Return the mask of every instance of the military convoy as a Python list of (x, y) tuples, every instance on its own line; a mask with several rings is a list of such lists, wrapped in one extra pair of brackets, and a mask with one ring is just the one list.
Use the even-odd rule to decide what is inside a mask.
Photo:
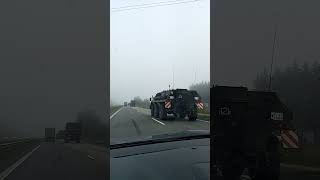
[(131, 100), (129, 104), (130, 107), (135, 107), (136, 105), (135, 100)]
[(213, 139), (211, 138), (212, 148), (211, 162), (214, 168), (213, 175), (215, 179), (226, 179), (230, 180), (237, 179), (242, 179), (239, 177), (247, 177), (254, 180), (275, 180), (279, 178), (280, 170), (280, 161), (279, 148), (298, 148), (298, 138), (295, 133), (291, 124), (292, 116), (292, 112), (285, 106), (274, 92), (254, 91), (250, 91), (244, 87), (215, 86), (211, 88), (210, 92), (211, 110), (212, 115), (211, 120), (211, 131)]
[(201, 98), (197, 92), (195, 91), (184, 89), (173, 89), (171, 90), (167, 90), (157, 93), (154, 98), (150, 98), (150, 102), (151, 116), (156, 118), (160, 118), (162, 120), (166, 120), (168, 114), (172, 114), (174, 118), (183, 118), (188, 117), (189, 121), (193, 121), (197, 119), (197, 115), (198, 109), (202, 109), (203, 107), (203, 103), (201, 102)]
[(71, 141), (75, 141), (76, 143), (80, 143), (81, 132), (82, 128), (81, 130), (81, 124), (78, 122), (70, 122), (66, 123), (66, 125), (64, 133), (64, 139), (65, 143), (67, 143)]

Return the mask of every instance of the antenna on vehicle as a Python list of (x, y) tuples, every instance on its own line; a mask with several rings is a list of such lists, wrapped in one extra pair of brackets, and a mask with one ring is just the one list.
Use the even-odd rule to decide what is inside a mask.
[(173, 90), (174, 88), (174, 65), (172, 65), (173, 77)]
[(274, 60), (275, 49), (277, 34), (278, 27), (276, 23), (274, 26), (274, 32), (273, 41), (272, 54), (270, 67), (269, 80), (269, 84), (268, 91), (271, 91), (272, 75), (273, 66)]
[(197, 81), (197, 68), (195, 66), (195, 72), (194, 85)]

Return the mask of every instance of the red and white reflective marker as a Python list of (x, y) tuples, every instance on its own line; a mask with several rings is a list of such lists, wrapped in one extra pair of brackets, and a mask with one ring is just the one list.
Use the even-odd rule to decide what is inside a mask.
[(283, 130), (281, 133), (281, 140), (283, 147), (284, 148), (288, 149), (292, 148), (293, 149), (298, 149), (299, 147), (299, 140), (297, 135), (294, 131), (290, 130)]
[(203, 103), (199, 102), (201, 103), (196, 103), (196, 104), (198, 108), (199, 109), (203, 109), (203, 105), (204, 107)]
[(165, 108), (168, 108), (166, 109), (171, 108), (171, 102), (169, 101), (165, 101)]

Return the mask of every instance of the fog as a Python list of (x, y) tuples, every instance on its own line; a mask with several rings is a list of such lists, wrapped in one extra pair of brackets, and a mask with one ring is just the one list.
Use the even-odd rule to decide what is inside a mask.
[(118, 103), (131, 99), (135, 96), (149, 97), (159, 91), (168, 88), (169, 84), (173, 85), (173, 70), (175, 86), (185, 88), (195, 82), (210, 79), (208, 75), (211, 71), (211, 82), (220, 85), (247, 86), (253, 89), (253, 81), (258, 73), (265, 69), (270, 70), (274, 33), (277, 32), (275, 48), (273, 72), (277, 67), (284, 68), (295, 61), (299, 63), (319, 61), (319, 52), (317, 48), (320, 40), (318, 20), (320, 13), (317, 9), (318, 3), (314, 1), (299, 1), (277, 0), (257, 2), (252, 0), (238, 1), (234, 0), (228, 1), (217, 0), (211, 2), (214, 8), (211, 18), (211, 62), (209, 61), (210, 55), (209, 49), (210, 45), (209, 1), (202, 0), (194, 2), (175, 5), (119, 11), (118, 7), (139, 5), (147, 1), (111, 1), (111, 21), (111, 75), (111, 98)]
[(320, 27), (318, 21), (320, 17), (319, 5), (319, 1), (280, 0), (262, 1), (248, 0), (242, 1), (232, 0), (230, 1), (216, 0), (214, 4), (214, 20), (212, 26), (212, 35), (213, 41), (211, 42), (212, 50), (212, 65), (211, 74), (215, 83), (227, 85), (240, 85), (252, 87), (252, 81), (255, 77), (257, 73), (263, 71), (264, 67), (269, 68), (271, 62), (272, 52), (272, 46), (274, 34), (274, 25), (277, 24), (278, 28), (274, 63), (274, 67), (285, 67), (290, 64), (295, 60), (299, 63), (306, 61), (311, 62), (320, 60), (320, 53), (318, 49), (320, 37), (319, 31)]
[(94, 109), (102, 119), (106, 113), (108, 101), (107, 62), (106, 36), (108, 32), (105, 24), (107, 18), (99, 2), (95, 1), (87, 2), (83, 0), (58, 0), (54, 1), (42, 0), (16, 0), (14, 1), (0, 1), (0, 8), (0, 74), (0, 80), (1, 84), (0, 93), (0, 131), (2, 136), (35, 137), (44, 136), (44, 127), (55, 127), (59, 130), (64, 127), (66, 121), (74, 121), (78, 112), (82, 110)]
[(135, 6), (151, 2), (149, 1), (137, 1), (135, 2), (111, 0), (110, 37), (111, 39), (110, 44), (111, 48), (110, 57), (110, 97), (113, 103), (117, 104), (121, 104), (132, 99), (136, 96), (144, 98), (148, 98), (158, 92), (169, 88), (169, 84), (173, 88), (188, 88), (192, 83), (204, 81), (210, 81), (210, 1), (206, 0), (163, 6), (130, 10), (118, 11), (119, 7), (128, 6)]
[[(320, 26), (317, 22), (320, 15), (318, 2), (312, 1), (284, 0), (260, 1), (248, 0), (214, 1), (214, 10), (211, 23), (212, 40), (211, 45), (212, 51), (210, 56), (209, 0), (202, 0), (193, 2), (159, 7), (114, 12), (110, 14), (111, 25), (110, 44), (111, 72), (110, 77), (111, 97), (116, 104), (129, 100), (136, 96), (149, 97), (173, 84), (175, 88), (186, 88), (192, 83), (209, 80), (210, 69), (208, 65), (213, 65), (211, 69), (211, 82), (227, 85), (245, 85), (251, 87), (256, 74), (270, 65), (274, 25), (278, 23), (278, 32), (275, 56), (275, 66), (285, 66), (293, 61), (311, 61), (318, 60), (320, 56), (318, 48), (320, 37)], [(41, 136), (45, 127), (63, 128), (65, 122), (74, 120), (77, 113), (82, 110), (95, 109), (102, 119), (108, 112), (107, 105), (109, 101), (108, 63), (107, 36), (109, 32), (106, 25), (108, 17), (100, 3), (93, 1), (58, 0), (54, 1), (38, 0), (14, 0), (0, 2), (0, 74), (0, 136)], [(110, 4), (113, 8), (146, 2), (118, 1), (113, 0)]]

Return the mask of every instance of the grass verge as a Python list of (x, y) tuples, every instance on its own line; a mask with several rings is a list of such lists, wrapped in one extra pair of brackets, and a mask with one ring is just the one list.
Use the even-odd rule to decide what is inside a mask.
[(37, 139), (31, 140), (30, 140), (15, 144), (6, 146), (0, 146), (0, 172), (4, 171), (4, 170), (10, 166), (29, 152), (34, 148), (41, 143), (41, 140)]

